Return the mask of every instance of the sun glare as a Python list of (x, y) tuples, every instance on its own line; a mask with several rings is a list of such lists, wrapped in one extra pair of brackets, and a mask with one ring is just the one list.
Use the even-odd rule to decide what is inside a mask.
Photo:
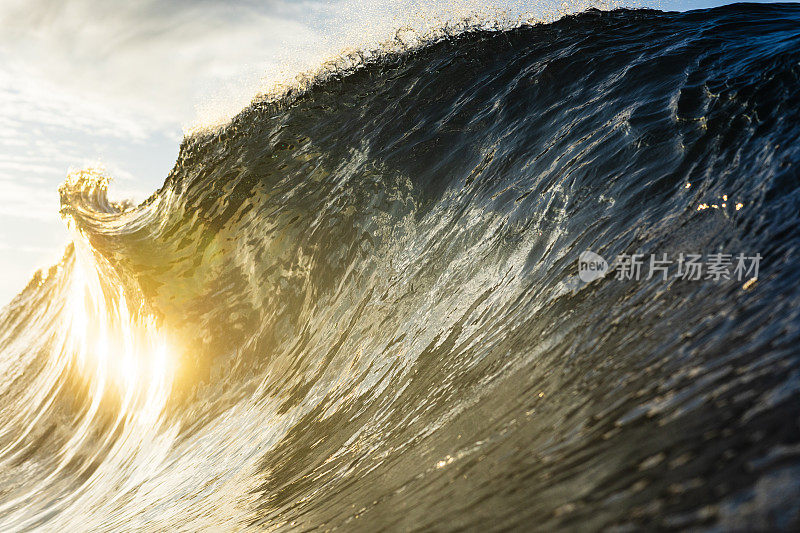
[(150, 401), (157, 397), (166, 398), (172, 375), (170, 352), (166, 338), (154, 317), (146, 311), (143, 305), (131, 305), (122, 282), (109, 264), (95, 254), (71, 220), (68, 224), (74, 237), (75, 249), (75, 268), (69, 300), (71, 350), (76, 357), (84, 373), (116, 386), (123, 397), (144, 395)]

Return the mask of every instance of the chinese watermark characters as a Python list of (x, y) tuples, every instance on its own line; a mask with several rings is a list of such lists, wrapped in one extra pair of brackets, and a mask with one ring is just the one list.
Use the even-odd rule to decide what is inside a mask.
[(578, 266), (579, 278), (587, 283), (611, 274), (618, 280), (649, 280), (655, 278), (667, 281), (670, 277), (685, 280), (695, 281), (706, 280), (720, 282), (732, 280), (741, 281), (748, 280), (748, 284), (752, 284), (758, 277), (761, 255), (757, 253), (753, 255), (721, 253), (702, 254), (682, 253), (671, 257), (666, 253), (645, 255), (641, 254), (619, 254), (610, 265), (602, 256), (590, 251), (585, 251), (579, 255)]

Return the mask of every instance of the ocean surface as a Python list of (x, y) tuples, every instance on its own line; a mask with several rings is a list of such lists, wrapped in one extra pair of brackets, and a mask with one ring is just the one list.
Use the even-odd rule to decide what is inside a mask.
[[(800, 5), (740, 4), (711, 10), (671, 13), (648, 10), (589, 11), (548, 24), (440, 30), (411, 47), (399, 31), (394, 49), (350, 54), (307, 83), (276, 98), (261, 98), (219, 130), (189, 135), (161, 189), (139, 206), (108, 199), (108, 179), (90, 169), (71, 174), (61, 188), (62, 215), (74, 238), (58, 265), (38, 273), (0, 316), (0, 531), (472, 531), (700, 529), (705, 530), (791, 530), (800, 523)], [(587, 249), (607, 259), (609, 273), (587, 283), (577, 261)], [(684, 261), (700, 255), (701, 276), (688, 276)], [(626, 258), (643, 260), (641, 276), (625, 271)], [(736, 270), (741, 257), (752, 258), (746, 271)], [(653, 276), (651, 257), (666, 260)]]

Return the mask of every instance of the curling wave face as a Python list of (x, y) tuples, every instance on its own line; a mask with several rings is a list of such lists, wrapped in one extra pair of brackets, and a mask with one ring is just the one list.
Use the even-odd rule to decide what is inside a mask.
[[(419, 530), (635, 527), (790, 527), (800, 519), (799, 329), (800, 8), (790, 5), (740, 5), (684, 14), (643, 11), (588, 12), (551, 23), (498, 31), (468, 31), (405, 53), (387, 54), (280, 99), (255, 103), (218, 132), (188, 137), (164, 186), (140, 207), (109, 202), (104, 178), (89, 171), (73, 174), (61, 188), (62, 212), (75, 237), (61, 264), (36, 277), (0, 316), (0, 529), (60, 530), (270, 529)], [(652, 277), (625, 281), (608, 276), (587, 284), (576, 277), (578, 255), (586, 249), (602, 254), (760, 253), (760, 274), (744, 282)]]

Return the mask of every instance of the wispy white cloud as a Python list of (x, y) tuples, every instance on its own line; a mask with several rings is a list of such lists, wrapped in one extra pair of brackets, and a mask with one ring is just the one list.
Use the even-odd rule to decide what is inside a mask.
[[(9, 179), (4, 171), (0, 168), (0, 190), (2, 190), (2, 202), (0, 202), (0, 216), (7, 216), (19, 219), (33, 219), (55, 223), (59, 221), (58, 210), (58, 195), (56, 191), (48, 186), (36, 186), (14, 178)], [(0, 236), (4, 237), (2, 228), (0, 230)], [(32, 241), (36, 241), (35, 235)]]
[[(3, 67), (0, 73), (0, 113), (8, 117), (50, 126), (73, 128), (119, 138), (141, 137), (158, 127), (180, 132), (176, 126), (192, 120), (197, 104), (221, 84), (234, 84), (245, 78), (256, 79), (273, 65), (273, 51), (315, 40), (315, 33), (297, 18), (296, 8), (277, 8), (285, 4), (269, 4), (190, 2), (111, 2), (95, 0), (76, 0), (65, 2), (46, 0), (6, 1), (0, 7), (0, 57)], [(247, 95), (233, 95), (241, 106), (247, 103)]]

